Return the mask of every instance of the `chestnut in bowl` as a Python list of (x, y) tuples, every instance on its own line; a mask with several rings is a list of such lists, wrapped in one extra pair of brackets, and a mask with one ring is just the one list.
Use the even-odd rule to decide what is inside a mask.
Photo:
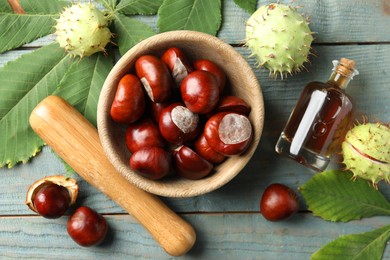
[[(161, 33), (144, 40), (129, 50), (115, 65), (106, 79), (99, 98), (97, 116), (99, 136), (106, 155), (118, 172), (124, 176), (127, 180), (145, 191), (165, 197), (193, 197), (213, 191), (224, 185), (234, 178), (250, 160), (256, 149), (261, 136), (264, 120), (264, 105), (262, 93), (258, 80), (247, 60), (231, 45), (211, 35), (199, 32), (182, 30)], [(223, 162), (215, 166), (212, 173), (199, 180), (192, 180), (176, 175), (169, 175), (159, 180), (151, 180), (140, 175), (130, 168), (129, 161), (131, 154), (127, 149), (125, 140), (126, 126), (116, 123), (110, 118), (109, 109), (113, 101), (119, 80), (126, 74), (134, 71), (135, 61), (143, 55), (153, 55), (160, 58), (165, 51), (172, 47), (180, 48), (184, 52), (191, 63), (197, 60), (204, 59), (210, 60), (222, 69), (226, 76), (224, 95), (232, 95), (243, 99), (252, 108), (248, 117), (252, 124), (253, 138), (246, 150), (240, 154), (227, 157)]]

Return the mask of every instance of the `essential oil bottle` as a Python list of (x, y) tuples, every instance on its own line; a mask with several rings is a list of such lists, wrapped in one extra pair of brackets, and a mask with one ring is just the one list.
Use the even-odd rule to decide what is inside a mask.
[(312, 82), (307, 85), (302, 92), (294, 109), (283, 131), (280, 136), (275, 148), (277, 153), (287, 156), (312, 169), (319, 171), (324, 171), (330, 161), (331, 157), (339, 148), (351, 124), (354, 110), (351, 99), (344, 91), (351, 79), (360, 73), (355, 68), (355, 61), (341, 57), (340, 61), (334, 60), (332, 73), (329, 79), (326, 83), (318, 82)]

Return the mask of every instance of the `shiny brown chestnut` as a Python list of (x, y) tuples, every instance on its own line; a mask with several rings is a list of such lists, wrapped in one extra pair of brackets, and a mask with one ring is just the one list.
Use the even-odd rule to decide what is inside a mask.
[(175, 80), (176, 84), (179, 86), (182, 81), (187, 75), (193, 71), (193, 69), (188, 59), (184, 53), (180, 48), (175, 47), (171, 47), (166, 50), (161, 57), (161, 59), (167, 66), (170, 71), (172, 76)]
[(172, 158), (172, 154), (162, 148), (158, 147), (146, 147), (140, 149), (134, 153), (132, 155), (130, 159), (130, 167), (141, 175), (147, 178), (154, 180), (161, 179), (169, 173), (171, 169)]
[(85, 206), (81, 206), (72, 214), (68, 220), (67, 225), (67, 231), (70, 236), (75, 242), (81, 246), (87, 247), (91, 246), (96, 245), (102, 242), (107, 234), (108, 226), (104, 217), (92, 209)]
[(198, 59), (200, 60), (196, 60), (193, 64), (194, 69), (197, 70), (207, 71), (211, 73), (216, 77), (218, 86), (220, 91), (221, 96), (223, 92), (225, 87), (226, 81), (226, 75), (222, 69), (215, 63), (209, 60), (205, 59)]
[(240, 154), (244, 152), (249, 146), (252, 140), (253, 136), (252, 126), (249, 120), (246, 116), (234, 113), (225, 112), (221, 112), (210, 117), (206, 123), (204, 130), (204, 134), (207, 141), (211, 148), (217, 152), (224, 155), (228, 156)]
[(162, 110), (159, 120), (159, 128), (160, 132), (164, 138), (166, 140), (170, 143), (176, 145), (180, 145), (187, 141), (194, 139), (198, 134), (200, 130), (199, 117), (197, 114), (192, 112), (181, 103), (176, 102), (170, 105)]
[(182, 146), (174, 151), (173, 155), (175, 168), (176, 172), (181, 176), (188, 179), (195, 180), (203, 178), (210, 174), (213, 168), (212, 164), (203, 158), (187, 146)]
[(165, 146), (165, 141), (162, 136), (157, 125), (153, 123), (151, 119), (146, 118), (139, 121), (129, 125), (126, 130), (126, 143), (128, 148), (131, 153), (134, 153), (140, 149), (146, 147), (150, 147), (154, 146), (164, 148)]
[(153, 102), (162, 102), (168, 99), (171, 94), (172, 83), (171, 76), (167, 67), (163, 61), (156, 57), (152, 55), (144, 55), (137, 59), (135, 63), (135, 67), (136, 73), (145, 89), (148, 95)]
[(299, 204), (298, 199), (296, 193), (292, 189), (287, 186), (283, 184), (277, 183), (273, 183), (267, 187), (263, 193), (260, 204), (260, 210), (263, 216), (268, 220), (273, 221), (277, 221), (285, 219), (297, 212), (299, 208)]
[(221, 112), (230, 112), (240, 114), (247, 116), (250, 114), (251, 108), (244, 100), (238, 97), (234, 96), (225, 96), (221, 97), (217, 106), (215, 110), (211, 112), (211, 113), (215, 114)]
[(140, 80), (134, 75), (130, 74), (126, 74), (119, 82), (113, 102), (110, 111), (111, 118), (116, 122), (125, 124), (132, 123), (136, 121), (143, 115), (145, 108), (145, 99), (143, 89)]
[(78, 186), (76, 180), (72, 178), (68, 178), (64, 176), (60, 175), (54, 175), (45, 177), (37, 181), (30, 186), (27, 192), (26, 199), (26, 205), (32, 210), (42, 216), (46, 218), (52, 219), (61, 217), (66, 211), (69, 207), (75, 203), (77, 197), (78, 191)]
[(218, 164), (222, 162), (222, 161), (227, 157), (213, 150), (208, 143), (203, 133), (197, 138), (197, 139), (194, 143), (194, 148), (195, 152), (208, 161), (214, 164)]
[(206, 114), (213, 110), (216, 106), (219, 100), (219, 96), (220, 92), (216, 78), (210, 72), (204, 71), (194, 71), (187, 76), (182, 82), (180, 88), (182, 99), (188, 109), (195, 113), (202, 114)]

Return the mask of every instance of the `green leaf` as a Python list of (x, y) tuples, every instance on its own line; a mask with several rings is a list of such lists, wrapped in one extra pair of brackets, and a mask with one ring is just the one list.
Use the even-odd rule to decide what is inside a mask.
[(117, 5), (116, 10), (116, 12), (118, 12), (122, 13), (126, 15), (152, 15), (156, 14), (163, 1), (164, 0), (156, 0), (152, 1), (148, 0), (123, 0)]
[(254, 13), (256, 11), (257, 1), (258, 0), (234, 0), (235, 4), (237, 5), (244, 10), (250, 14)]
[(114, 21), (115, 31), (118, 36), (117, 38), (120, 54), (124, 55), (129, 49), (142, 40), (154, 35), (155, 33), (152, 28), (136, 19), (128, 17), (122, 14), (116, 14)]
[(158, 11), (159, 17), (157, 23), (158, 27), (161, 32), (176, 30), (193, 30), (215, 35), (219, 29), (221, 24), (221, 0), (165, 0)]
[(307, 183), (300, 187), (300, 191), (308, 204), (308, 208), (312, 211), (314, 215), (318, 216), (326, 220), (348, 222), (346, 221), (379, 215), (390, 215), (390, 204), (379, 191), (369, 186), (367, 181), (360, 179), (352, 181), (352, 174), (348, 172), (336, 171), (329, 171), (316, 174)]
[(10, 6), (7, 1), (8, 0), (0, 0), (0, 12), (12, 12), (12, 10)]
[(53, 0), (41, 0), (37, 1), (25, 0), (19, 0), (20, 4), (26, 13), (39, 14), (57, 14), (62, 11), (62, 10), (65, 6), (69, 5), (69, 1)]
[(58, 12), (63, 8), (64, 4), (60, 1), (45, 0), (43, 1), (34, 1), (34, 5), (29, 1), (24, 1), (26, 2), (23, 8), (25, 8), (26, 14), (15, 14), (8, 11), (0, 11), (0, 27), (2, 28), (0, 31), (0, 53), (13, 49), (41, 37), (54, 32), (54, 27), (55, 22), (54, 18), (58, 17)]
[(388, 225), (373, 231), (359, 234), (346, 235), (339, 238), (329, 243), (311, 255), (311, 260), (319, 260), (323, 259), (326, 260), (330, 259), (335, 260), (346, 260), (350, 259), (359, 260), (368, 260), (366, 259), (375, 260), (381, 260), (387, 242), (390, 238), (390, 225)]
[(4, 67), (0, 69), (0, 167), (7, 165), (11, 167), (20, 162), (27, 162), (29, 158), (39, 152), (43, 142), (33, 131), (29, 125), (29, 116), (34, 107), (44, 98), (54, 92), (69, 67), (73, 62), (57, 44), (51, 44), (35, 51), (24, 55), (16, 60), (7, 63)]
[(78, 62), (72, 64), (60, 83), (59, 87), (57, 89), (53, 94), (61, 96), (64, 98), (86, 117), (90, 122), (96, 126), (97, 109), (97, 105), (101, 89), (108, 74), (112, 68), (114, 63), (112, 56), (106, 56), (102, 53), (99, 53), (87, 58), (85, 58)]

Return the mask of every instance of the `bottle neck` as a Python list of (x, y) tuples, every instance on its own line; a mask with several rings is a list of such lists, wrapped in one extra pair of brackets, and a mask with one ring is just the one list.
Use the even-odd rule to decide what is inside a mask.
[(328, 81), (329, 84), (339, 87), (341, 89), (345, 89), (348, 85), (351, 79), (353, 79), (353, 76), (357, 75), (360, 73), (354, 67), (354, 61), (349, 60), (345, 59), (341, 59), (340, 61), (334, 60), (333, 63), (334, 66), (332, 70), (332, 73)]
[(329, 84), (334, 85), (340, 88), (341, 89), (345, 89), (348, 85), (351, 79), (350, 77), (347, 77), (341, 74), (334, 71), (331, 75), (328, 81)]

